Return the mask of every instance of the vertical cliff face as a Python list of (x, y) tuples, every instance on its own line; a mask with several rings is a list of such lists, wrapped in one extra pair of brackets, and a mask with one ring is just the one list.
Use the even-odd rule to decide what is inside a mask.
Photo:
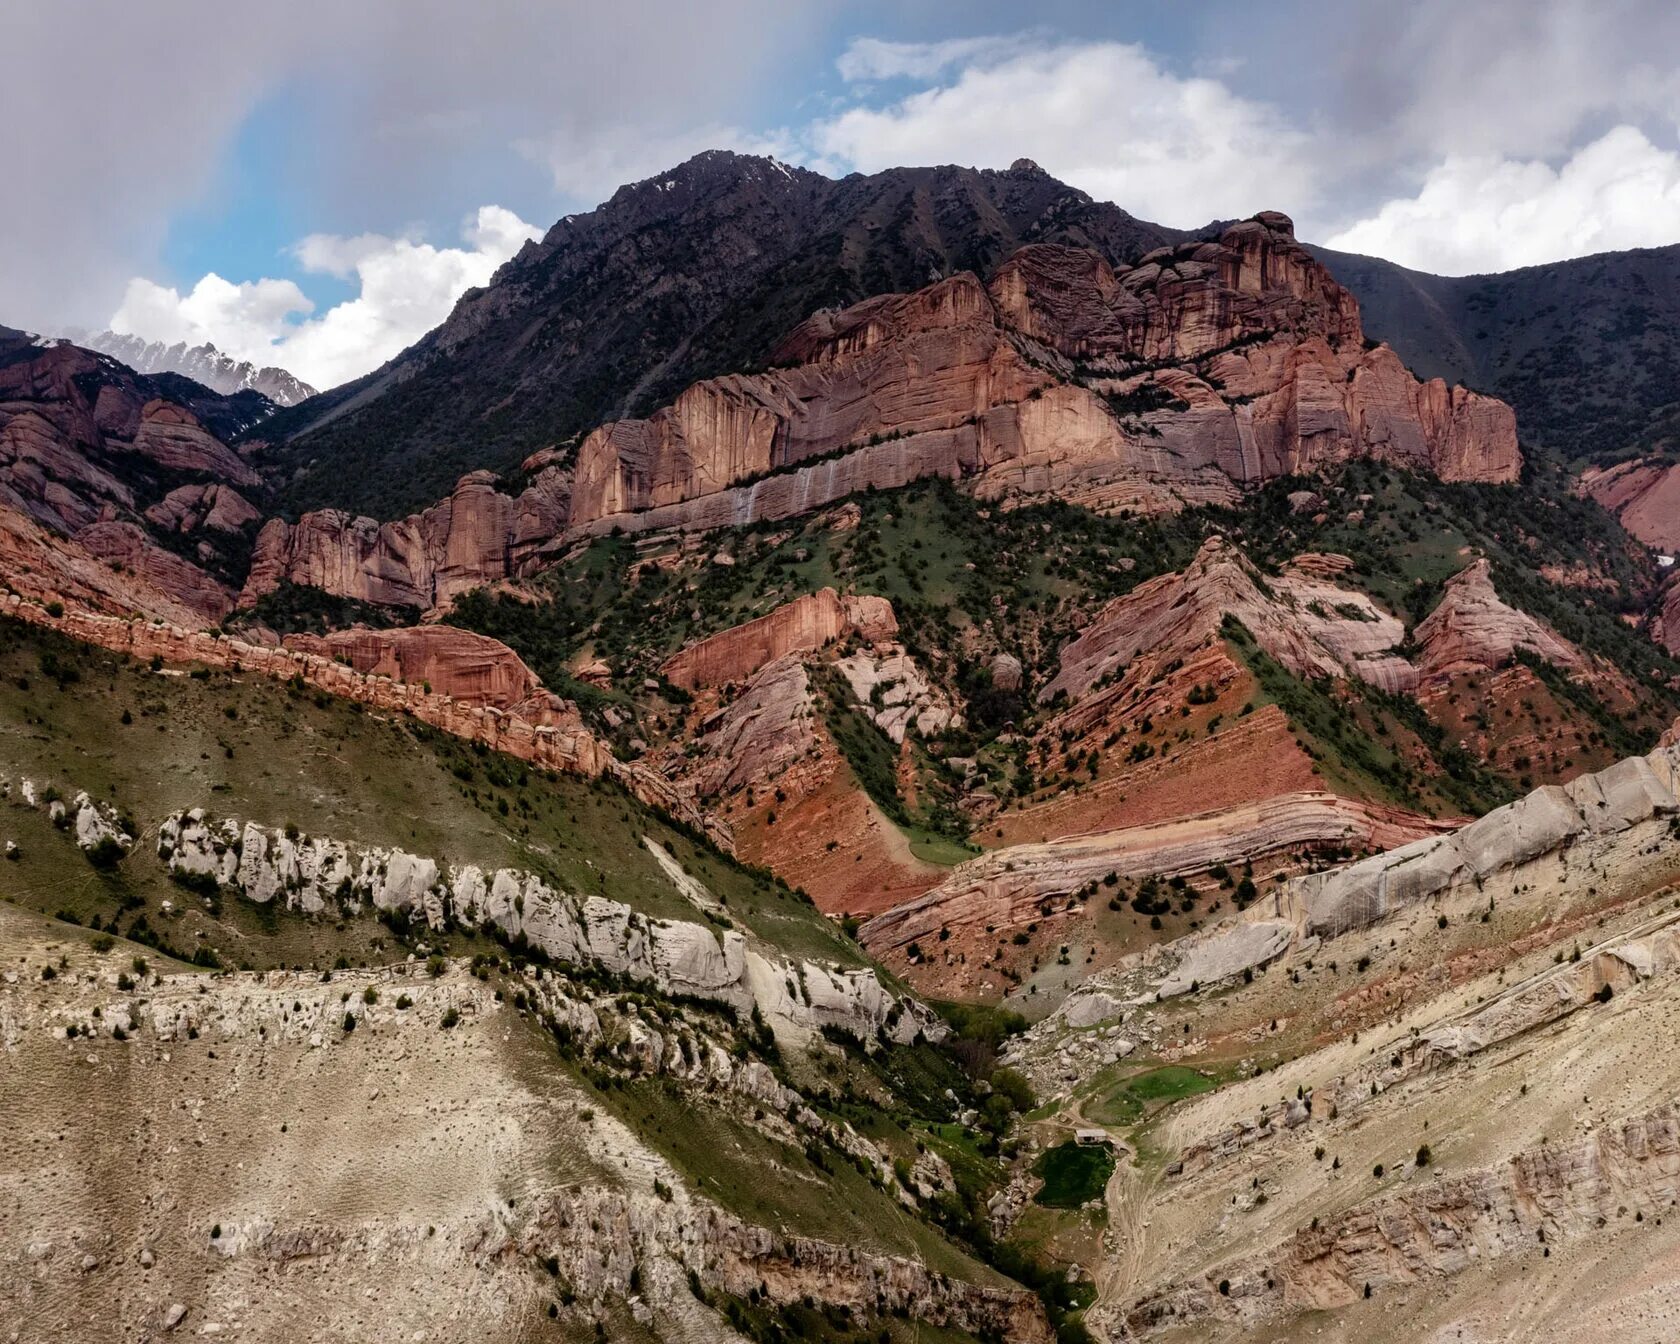
[(1153, 362), (1176, 362), (1200, 358), (1240, 340), (1284, 334), (1324, 336), (1333, 346), (1359, 345), (1363, 338), (1356, 301), (1294, 240), (1291, 220), (1278, 212), (1266, 212), (1226, 230), (1217, 241), (1191, 242), (1149, 253), (1134, 267), (1115, 270), (1093, 252), (1063, 246), (1037, 245), (1024, 248), (998, 269), (989, 288), (1007, 324), (1073, 357), (1110, 357)]
[(884, 296), (837, 314), (819, 314), (794, 331), (776, 354), (783, 366), (763, 375), (726, 377), (695, 385), (646, 420), (611, 423), (589, 435), (580, 450), (570, 521), (575, 528), (618, 514), (637, 513), (715, 494), (752, 478), (892, 437), (940, 436), (936, 459), (974, 469), (980, 451), (976, 417), (996, 406), (1017, 402), (1052, 380), (1028, 366), (1007, 346), (984, 289), (973, 275), (963, 274), (914, 294)]
[(479, 471), (462, 478), (449, 498), (418, 515), (386, 524), (333, 509), (305, 514), (295, 523), (271, 519), (258, 535), (239, 605), (247, 608), (286, 582), (368, 602), (430, 610), (468, 589), (515, 576), (524, 570), (539, 546), (553, 539), (562, 528), (571, 481), (565, 469), (542, 465), (526, 489), (514, 497), (498, 491), (494, 474)]
[(499, 492), (487, 471), (464, 476), (449, 499), (419, 514), (385, 524), (330, 509), (267, 525), (258, 541), (242, 606), (288, 581), (372, 602), (432, 609), (469, 587), (527, 573), (547, 546), (606, 530), (707, 529), (798, 516), (868, 488), (891, 489), (928, 476), (962, 481), (984, 499), (1056, 496), (1103, 510), (1172, 511), (1189, 504), (1233, 501), (1242, 487), (1367, 455), (1450, 480), (1512, 481), (1521, 470), (1513, 417), (1504, 404), (1440, 382), (1418, 383), (1386, 346), (1365, 347), (1356, 302), (1295, 240), (1288, 218), (1270, 211), (1227, 229), (1218, 241), (1185, 242), (1118, 269), (1095, 250), (1043, 242), (1020, 248), (985, 282), (966, 271), (911, 293), (881, 295), (844, 309), (817, 311), (773, 349), (770, 370), (698, 381), (648, 418), (612, 421), (589, 433), (568, 470), (544, 452), (525, 464), (532, 483), (516, 498)]
[(899, 628), (890, 602), (878, 596), (842, 596), (828, 587), (785, 604), (759, 618), (690, 645), (665, 662), (663, 672), (675, 684), (691, 690), (745, 680), (768, 663), (790, 654), (810, 654), (854, 632), (870, 643), (891, 637)]
[(1514, 481), (1521, 465), (1513, 416), (1504, 404), (1437, 381), (1420, 385), (1386, 347), (1365, 348), (1356, 302), (1294, 239), (1288, 217), (1270, 212), (1227, 229), (1218, 242), (1185, 243), (1118, 271), (1094, 251), (1034, 244), (1010, 257), (987, 284), (962, 274), (912, 294), (887, 296), (806, 321), (778, 348), (776, 370), (696, 384), (651, 418), (605, 425), (584, 441), (569, 521), (574, 531), (601, 525), (706, 526), (774, 517), (749, 481), (826, 458), (826, 479), (804, 471), (796, 507), (812, 508), (864, 486), (923, 475), (966, 476), (981, 494), (1056, 494), (1167, 506), (1293, 472), (1309, 472), (1367, 455), (1455, 480)]

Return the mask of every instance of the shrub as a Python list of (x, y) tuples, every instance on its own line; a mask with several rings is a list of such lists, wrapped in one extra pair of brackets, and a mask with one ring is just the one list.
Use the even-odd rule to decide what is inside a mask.
[(456, 1026), (460, 1020), (460, 1014), (456, 1008), (451, 1007), (445, 1011), (440, 1020), (440, 1029), (449, 1030)]
[(120, 861), (124, 854), (123, 848), (113, 837), (103, 836), (93, 845), (84, 851), (89, 863), (98, 868), (110, 868)]

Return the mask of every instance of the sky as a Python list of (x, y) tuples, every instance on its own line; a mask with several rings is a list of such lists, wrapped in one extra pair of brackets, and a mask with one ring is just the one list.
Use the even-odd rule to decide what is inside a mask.
[(1680, 242), (1680, 7), (1667, 0), (1275, 0), (1262, 7), (1230, 0), (1042, 0), (1033, 6), (956, 0), (614, 0), (291, 0), (283, 6), (228, 6), (225, 0), (66, 0), (11, 8), (1, 27), (10, 59), (0, 101), (9, 132), (7, 208), (0, 212), (0, 323), (45, 332), (107, 327), (161, 341), (212, 342), (236, 357), (283, 366), (322, 389), (374, 369), (443, 320), (457, 298), (557, 220), (709, 147), (765, 153), (833, 175), (936, 162), (1000, 168), (1024, 155), (1073, 185), (1151, 221), (1187, 227), (1275, 208), (1293, 215), (1300, 238), (1446, 275), (1495, 271), (1617, 249)]

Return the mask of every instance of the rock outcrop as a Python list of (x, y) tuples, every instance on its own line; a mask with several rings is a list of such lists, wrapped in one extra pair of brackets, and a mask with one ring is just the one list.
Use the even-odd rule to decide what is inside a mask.
[(1122, 878), (1197, 874), (1220, 864), (1240, 864), (1280, 850), (1392, 843), (1397, 837), (1415, 835), (1419, 819), (1330, 794), (1274, 796), (1249, 805), (1165, 823), (1010, 847), (963, 863), (927, 893), (875, 917), (860, 927), (859, 938), (878, 958), (938, 937), (941, 930), (984, 926), (994, 931), (1015, 929), (1045, 918), (1044, 906), (1053, 899), (1064, 907), (1084, 888), (1101, 883), (1110, 873)]
[[(165, 590), (126, 565), (120, 570), (94, 556), (84, 545), (49, 530), (21, 511), (0, 506), (0, 573), (5, 589), (40, 610), (51, 604), (73, 606), (115, 617), (163, 620), (178, 627), (199, 628), (213, 613), (190, 606), (180, 593)], [(201, 592), (202, 574), (194, 574), (188, 590)], [(147, 550), (148, 568), (154, 552)], [(219, 599), (211, 610), (223, 606)]]
[(901, 1043), (944, 1030), (930, 1010), (887, 989), (872, 970), (770, 960), (737, 929), (715, 930), (705, 924), (648, 918), (622, 902), (596, 895), (581, 897), (554, 888), (533, 874), (507, 869), (487, 872), (475, 866), (448, 867), (431, 858), (394, 850), (360, 849), (335, 839), (292, 835), (248, 822), (216, 821), (196, 810), (167, 817), (159, 827), (158, 854), (173, 873), (212, 879), (258, 904), (278, 903), (311, 914), (369, 908), (442, 928), (454, 923), (525, 939), (559, 963), (594, 967), (652, 985), (665, 995), (719, 1001), (745, 1017), (756, 1010), (768, 1019), (809, 1033), (832, 1026), (868, 1040), (879, 1035)]
[(1495, 670), (1509, 663), (1519, 651), (1540, 658), (1570, 673), (1585, 670), (1586, 660), (1582, 653), (1537, 619), (1503, 602), (1493, 585), (1488, 562), (1479, 558), (1449, 580), (1435, 609), (1417, 627), (1413, 635), (1421, 651), (1419, 666), (1428, 678), (1446, 677), (1459, 672)]
[(204, 528), (230, 533), (239, 532), (249, 525), (261, 521), (261, 513), (231, 486), (213, 483), (177, 487), (145, 511), (145, 517), (154, 525), (167, 531), (192, 533)]
[(1580, 776), (1564, 785), (1546, 785), (1445, 835), (1430, 836), (1334, 869), (1292, 878), (1248, 909), (1240, 921), (1191, 935), (1163, 949), (1163, 956), (1177, 967), (1157, 986), (1163, 996), (1183, 993), (1264, 965), (1308, 939), (1340, 937), (1426, 904), (1482, 902), (1485, 885), (1498, 877), (1512, 884), (1527, 873), (1547, 887), (1567, 880), (1574, 869), (1614, 871), (1643, 864), (1654, 853), (1660, 862), (1670, 819), (1680, 813), (1680, 747), (1662, 747), (1647, 756), (1627, 758), (1604, 770)]
[(1219, 1320), (1248, 1327), (1287, 1311), (1342, 1309), (1378, 1291), (1461, 1273), (1477, 1264), (1530, 1251), (1534, 1246), (1581, 1237), (1632, 1209), (1657, 1215), (1680, 1197), (1680, 1112), (1670, 1103), (1582, 1137), (1537, 1145), (1498, 1163), (1427, 1181), (1419, 1187), (1365, 1202), (1304, 1228), (1262, 1256), (1217, 1266), (1175, 1288), (1148, 1296), (1124, 1314), (1124, 1328), (1139, 1335), (1167, 1328), (1203, 1328)]
[(845, 678), (860, 709), (895, 744), (901, 745), (911, 728), (924, 739), (962, 725), (962, 717), (939, 687), (929, 682), (911, 654), (897, 643), (880, 643), (867, 650), (860, 650), (838, 660), (836, 665)]
[(889, 601), (877, 596), (842, 596), (832, 588), (824, 588), (777, 607), (768, 614), (689, 645), (664, 663), (662, 670), (672, 683), (689, 690), (717, 687), (748, 679), (763, 666), (791, 654), (810, 654), (835, 641), (854, 634), (869, 644), (891, 637), (899, 628)]
[(694, 781), (700, 797), (711, 798), (771, 779), (807, 754), (815, 742), (815, 714), (808, 673), (798, 654), (790, 654), (765, 665), (750, 677), (740, 695), (705, 720), (698, 742), (702, 766)]
[(569, 523), (573, 531), (733, 525), (805, 512), (867, 487), (887, 488), (925, 475), (964, 479), (982, 496), (1058, 493), (1111, 507), (1174, 508), (1186, 500), (1226, 499), (1239, 486), (1367, 455), (1458, 480), (1513, 481), (1520, 466), (1513, 416), (1504, 404), (1437, 381), (1419, 385), (1385, 346), (1364, 350), (1355, 302), (1295, 240), (1287, 217), (1268, 213), (1227, 230), (1219, 242), (1191, 243), (1118, 273), (1097, 255), (1063, 247), (1028, 247), (1001, 267), (989, 286), (964, 273), (912, 294), (883, 296), (808, 320), (782, 344), (771, 372), (698, 382), (649, 419), (603, 425), (581, 445)]
[(493, 472), (477, 471), (462, 477), (449, 498), (420, 514), (385, 524), (332, 509), (304, 514), (295, 524), (272, 518), (259, 533), (239, 604), (248, 608), (286, 582), (375, 604), (433, 610), (467, 589), (521, 576), (534, 565), (539, 549), (563, 530), (570, 485), (568, 470), (534, 459), (532, 481), (515, 497), (500, 492)]
[(1082, 634), (1062, 649), (1058, 674), (1038, 692), (1045, 704), (1064, 694), (1075, 702), (1122, 675), (1132, 662), (1146, 652), (1162, 661), (1187, 655), (1220, 632), (1227, 615), (1241, 621), (1262, 649), (1294, 674), (1305, 678), (1355, 676), (1389, 690), (1410, 690), (1418, 684), (1418, 672), (1395, 652), (1406, 634), (1403, 623), (1357, 590), (1342, 588), (1322, 577), (1323, 564), (1292, 570), (1274, 579), (1263, 579), (1237, 547), (1216, 536), (1206, 541), (1186, 569), (1150, 580), (1109, 604)]
[(1680, 464), (1666, 463), (1660, 459), (1637, 458), (1608, 468), (1587, 468), (1579, 478), (1579, 489), (1609, 510), (1634, 537), (1656, 550), (1671, 555), (1680, 552)]
[[(159, 385), (104, 357), (63, 342), (34, 342), (15, 333), (0, 335), (0, 511), (16, 512), (69, 545), (54, 547), (60, 559), (80, 570), (119, 567), (205, 621), (218, 621), (230, 609), (231, 595), (217, 574), (232, 567), (237, 547), (232, 538), (248, 521), (248, 507), (232, 487), (256, 487), (256, 471), (210, 432), (191, 408), (168, 399)], [(184, 494), (228, 490), (214, 530), (202, 531), (192, 560), (158, 545), (148, 533), (153, 509), (163, 509), (166, 530), (185, 531)], [(82, 586), (111, 586), (84, 576)], [(16, 537), (24, 531), (16, 523), (8, 525)]]
[(413, 684), (471, 707), (488, 707), (535, 717), (562, 712), (563, 702), (543, 691), (540, 681), (511, 648), (489, 637), (447, 625), (435, 625), (379, 630), (357, 628), (316, 636), (304, 634), (286, 636), (285, 646), (343, 662), (362, 674)]
[[(319, 972), (146, 973), (142, 995), (129, 983), (132, 947), (94, 953), (74, 943), (78, 975), (20, 985), (14, 972), (0, 982), (0, 1013), (8, 1062), (4, 1097), (21, 1143), (9, 1170), (16, 1259), (29, 1270), (0, 1280), (0, 1307), (25, 1335), (96, 1341), (116, 1329), (158, 1339), (190, 1320), (195, 1335), (295, 1336), (302, 1303), (316, 1332), (365, 1340), (447, 1336), (469, 1314), (474, 1332), (513, 1337), (546, 1314), (554, 1331), (591, 1335), (601, 1319), (656, 1339), (728, 1338), (721, 1294), (771, 1305), (813, 1304), (870, 1323), (908, 1314), (954, 1332), (1048, 1344), (1052, 1335), (1034, 1294), (986, 1274), (956, 1251), (936, 1270), (906, 1237), (841, 1237), (808, 1217), (746, 1217), (711, 1178), (718, 1168), (668, 1160), (659, 1141), (590, 1096), (553, 1057), (557, 1043), (628, 1083), (656, 1077), (691, 1117), (777, 1150), (809, 1146), (867, 1174), (882, 1187), (873, 1207), (892, 1221), (912, 1216), (885, 1152), (842, 1121), (824, 1117), (762, 1061), (729, 1049), (745, 1032), (683, 1002), (652, 1007), (551, 966), (522, 968), (493, 989), (456, 961)], [(107, 1121), (94, 1081), (109, 1071), (123, 1075), (124, 1114), (151, 1116), (115, 1179), (99, 1157), (57, 1166), (26, 1135), (68, 1133), (102, 1150)], [(0, 936), (10, 952), (65, 948), (11, 906), (0, 906)], [(345, 1200), (344, 1170), (377, 1170), (382, 1178)], [(200, 1152), (214, 1130), (229, 1172), (210, 1171)], [(259, 1126), (232, 1122), (250, 1107), (286, 1118)], [(167, 1217), (156, 1213), (156, 1190), (171, 1191)], [(949, 1182), (942, 1162), (925, 1168)]]

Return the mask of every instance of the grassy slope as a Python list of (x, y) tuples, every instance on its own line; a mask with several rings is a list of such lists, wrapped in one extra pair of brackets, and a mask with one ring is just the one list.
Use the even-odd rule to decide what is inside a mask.
[[(66, 908), (81, 918), (107, 917), (126, 899), (183, 901), (155, 859), (155, 825), (168, 812), (190, 807), (369, 845), (394, 846), (449, 862), (527, 868), (579, 894), (600, 892), (659, 917), (695, 919), (696, 911), (676, 890), (640, 841), (651, 835), (712, 890), (747, 929), (770, 947), (831, 961), (862, 964), (859, 952), (807, 903), (691, 839), (610, 784), (543, 774), (400, 718), (387, 718), (257, 677), (172, 675), (11, 622), (0, 623), (0, 733), (5, 773), (108, 800), (142, 825), (141, 844), (113, 872), (97, 873), (68, 847), (55, 845), (44, 815), (18, 806), (0, 814), (24, 843), (22, 861), (6, 873), (8, 895), (49, 913)], [(280, 954), (259, 940), (249, 945), (253, 959), (299, 960), (302, 948)], [(227, 901), (224, 916), (244, 925), (264, 914)], [(42, 658), (77, 677), (62, 684), (42, 672)], [(227, 928), (215, 935), (238, 941)]]

